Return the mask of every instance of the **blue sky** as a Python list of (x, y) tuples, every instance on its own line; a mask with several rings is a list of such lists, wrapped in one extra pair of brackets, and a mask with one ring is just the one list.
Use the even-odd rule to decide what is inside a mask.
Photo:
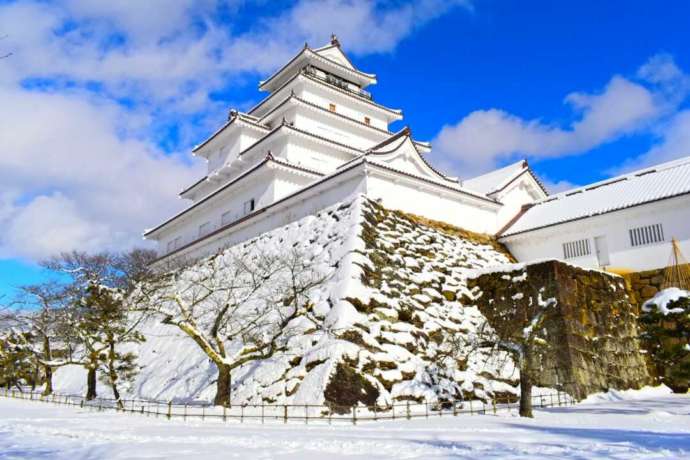
[(435, 142), (430, 160), (460, 177), (469, 177), (524, 157), (554, 190), (595, 181), (621, 172), (690, 154), (690, 32), (687, 25), (689, 2), (595, 1), (570, 2), (501, 0), (421, 1), (297, 0), (288, 2), (193, 0), (16, 2), (0, 0), (0, 55), (13, 54), (0, 62), (0, 211), (0, 294), (15, 285), (42, 279), (34, 262), (61, 250), (123, 249), (141, 243), (141, 231), (182, 207), (175, 193), (200, 175), (204, 166), (193, 160), (189, 149), (222, 124), (230, 107), (246, 109), (261, 99), (256, 84), (292, 56), (305, 42), (318, 47), (334, 32), (359, 68), (378, 74), (379, 84), (371, 88), (378, 102), (404, 110), (405, 119), (394, 127), (410, 125), (416, 138)]

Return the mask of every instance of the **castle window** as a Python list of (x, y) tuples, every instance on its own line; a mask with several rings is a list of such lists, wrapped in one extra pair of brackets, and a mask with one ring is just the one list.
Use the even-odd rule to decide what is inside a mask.
[(244, 201), (243, 210), (243, 215), (246, 215), (255, 210), (255, 201), (256, 200), (252, 199), (245, 202)]
[(364, 122), (366, 125), (370, 125), (371, 122), (370, 118), (365, 116), (364, 118)]
[(181, 237), (176, 237), (175, 239), (167, 243), (167, 252), (169, 253), (181, 247), (182, 239)]
[(230, 223), (234, 220), (231, 211), (226, 211), (228, 212), (223, 213), (221, 217), (221, 223), (222, 225), (226, 225)]
[(332, 112), (336, 112), (336, 105), (332, 103), (330, 103), (329, 106), (329, 110)]
[(201, 237), (209, 233), (211, 229), (211, 223), (209, 222), (205, 222), (204, 224), (200, 225), (198, 231), (199, 237)]
[(580, 257), (591, 254), (591, 250), (588, 238), (575, 241), (563, 243), (563, 253), (564, 259), (568, 259), (573, 258)]
[(629, 229), (630, 242), (632, 247), (641, 246), (665, 241), (662, 223)]

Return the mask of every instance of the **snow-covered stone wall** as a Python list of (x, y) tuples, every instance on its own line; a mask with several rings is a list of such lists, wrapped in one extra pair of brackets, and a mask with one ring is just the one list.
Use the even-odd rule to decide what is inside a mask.
[[(436, 400), (448, 398), (470, 398), (487, 399), (494, 395), (517, 395), (517, 375), (509, 357), (492, 353), (488, 349), (447, 351), (457, 338), (471, 335), (485, 319), (476, 307), (464, 305), (460, 301), (467, 293), (466, 277), (476, 269), (513, 262), (510, 255), (492, 238), (387, 209), (361, 195), (242, 243), (243, 247), (277, 251), (298, 246), (313, 262), (329, 271), (329, 280), (310, 294), (317, 326), (306, 327), (290, 339), (287, 349), (266, 360), (251, 362), (232, 372), (232, 404), (265, 402), (269, 403), (350, 405), (357, 402), (383, 405), (396, 400)], [(142, 369), (127, 392), (128, 396), (172, 400), (211, 400), (215, 392), (216, 369), (193, 341), (174, 327), (152, 320), (144, 329), (147, 340), (136, 349)], [(86, 379), (81, 368), (61, 368), (56, 375), (56, 391), (81, 392)]]
[(611, 388), (619, 389), (638, 388), (650, 381), (639, 343), (636, 308), (629, 301), (623, 277), (595, 270), (584, 269), (558, 261), (550, 260), (527, 265), (517, 264), (485, 271), (469, 282), (473, 289), (473, 296), (480, 311), (496, 321), (523, 313), (528, 316), (543, 299), (555, 299), (555, 314), (549, 316), (544, 325), (548, 344), (541, 357), (539, 377), (537, 383), (542, 386), (560, 387), (578, 398)]

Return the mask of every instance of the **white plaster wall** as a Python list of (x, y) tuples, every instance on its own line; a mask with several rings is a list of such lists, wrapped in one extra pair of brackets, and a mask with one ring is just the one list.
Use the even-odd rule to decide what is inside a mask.
[[(174, 254), (173, 258), (192, 259), (213, 254), (224, 248), (234, 245), (309, 215), (313, 215), (330, 206), (353, 198), (355, 194), (365, 192), (363, 171), (359, 170), (345, 174), (340, 178), (319, 184), (303, 193), (290, 197), (268, 210), (234, 226), (225, 231), (201, 241), (193, 247)], [(165, 264), (165, 260), (160, 263)]]
[[(516, 258), (521, 262), (525, 262), (543, 258), (563, 258), (563, 243), (588, 238), (590, 241), (591, 255), (577, 258), (568, 259), (568, 261), (585, 267), (595, 268), (599, 266), (594, 247), (594, 237), (605, 235), (608, 247), (610, 262), (609, 268), (626, 269), (637, 271), (665, 267), (668, 263), (671, 252), (671, 237), (677, 238), (686, 257), (690, 257), (690, 196), (684, 196), (643, 205), (554, 226), (520, 235), (511, 236), (501, 239)], [(666, 242), (642, 246), (632, 247), (629, 236), (628, 230), (633, 228), (662, 223)]]
[(496, 231), (502, 229), (510, 220), (514, 218), (521, 209), (523, 205), (534, 202), (537, 199), (547, 196), (541, 192), (537, 197), (535, 190), (538, 186), (530, 176), (524, 174), (522, 177), (496, 197), (504, 206), (500, 210), (497, 216)]
[(396, 183), (371, 173), (367, 182), (367, 195), (373, 199), (381, 199), (384, 206), (391, 209), (396, 209), (420, 215), (428, 218), (445, 222), (472, 231), (482, 233), (493, 233), (496, 220), (496, 210), (479, 208), (476, 204), (472, 205), (455, 198), (448, 192), (426, 186), (419, 187), (401, 180)]
[(372, 130), (363, 126), (358, 126), (349, 121), (336, 116), (316, 111), (304, 106), (298, 106), (294, 121), (297, 128), (361, 149), (367, 149), (388, 137), (388, 134)]
[(260, 139), (265, 133), (242, 127), (231, 127), (226, 129), (234, 131), (231, 135), (225, 135), (218, 141), (216, 141), (217, 145), (216, 149), (209, 155), (208, 168), (208, 172), (211, 173), (220, 167), (232, 162), (237, 158), (238, 154)]
[(285, 147), (279, 155), (292, 163), (324, 173), (329, 173), (334, 172), (341, 164), (354, 158), (354, 154), (350, 154), (322, 145), (314, 145), (309, 140), (295, 137), (286, 142)]
[(296, 96), (325, 108), (328, 108), (330, 103), (336, 104), (336, 112), (340, 113), (351, 118), (363, 121), (365, 116), (369, 117), (371, 125), (383, 129), (388, 129), (388, 122), (381, 112), (365, 102), (360, 102), (355, 100), (351, 97), (341, 93), (334, 89), (332, 90), (315, 83), (296, 86)]
[(182, 217), (159, 237), (159, 243), (158, 252), (160, 256), (167, 252), (168, 242), (180, 237), (181, 241), (180, 245), (184, 245), (193, 241), (199, 237), (199, 226), (210, 221), (210, 231), (218, 229), (222, 224), (222, 215), (230, 211), (230, 219), (239, 219), (242, 215), (244, 202), (255, 198), (255, 207), (259, 208), (273, 202), (275, 193), (272, 181), (273, 172), (268, 171), (246, 181), (242, 181), (236, 186), (230, 187), (212, 199)]

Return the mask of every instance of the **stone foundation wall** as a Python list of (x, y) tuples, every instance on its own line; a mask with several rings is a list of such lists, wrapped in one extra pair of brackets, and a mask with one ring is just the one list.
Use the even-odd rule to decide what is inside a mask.
[(664, 268), (638, 272), (623, 275), (626, 280), (631, 302), (631, 303), (639, 308), (647, 300), (651, 298), (662, 289), (662, 285), (664, 280)]
[(516, 314), (523, 312), (529, 318), (539, 302), (551, 298), (556, 300), (556, 313), (549, 316), (544, 326), (549, 345), (540, 357), (541, 369), (537, 384), (542, 386), (561, 387), (577, 398), (582, 398), (589, 394), (611, 388), (637, 388), (649, 382), (649, 375), (639, 346), (636, 308), (629, 302), (623, 278), (596, 271), (582, 269), (557, 261), (548, 261), (525, 266), (517, 265), (510, 269), (484, 274), (469, 282), (478, 295), (474, 301), (482, 313), (491, 321), (516, 321)]

